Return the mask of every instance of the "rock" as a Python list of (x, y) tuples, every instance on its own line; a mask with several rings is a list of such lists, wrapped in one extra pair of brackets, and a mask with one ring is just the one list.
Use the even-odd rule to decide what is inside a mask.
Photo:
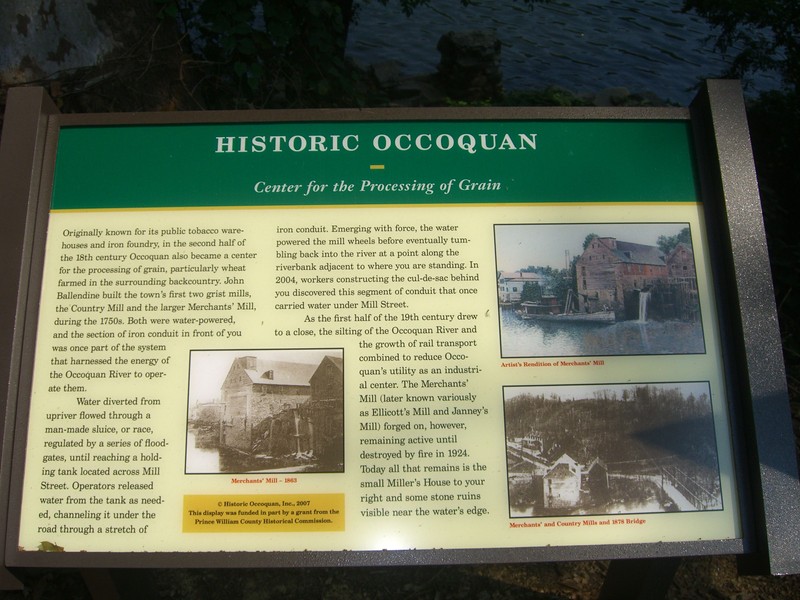
[(369, 71), (375, 79), (378, 85), (384, 88), (391, 88), (396, 86), (400, 83), (404, 76), (403, 70), (403, 66), (399, 61), (389, 60), (369, 65)]
[(670, 103), (660, 98), (655, 94), (651, 92), (630, 92), (626, 87), (613, 87), (604, 90), (595, 95), (593, 102), (595, 106), (614, 107), (660, 107), (669, 106)]
[(437, 84), (436, 78), (432, 76), (417, 76), (406, 78), (399, 82), (397, 86), (391, 90), (390, 95), (393, 105), (402, 106), (433, 106), (445, 104), (446, 96)]
[(96, 64), (115, 47), (114, 40), (104, 32), (92, 11), (95, 2), (68, 2), (56, 0), (3, 0), (0, 4), (0, 22), (8, 25), (0, 29), (0, 82), (12, 85), (43, 78), (57, 72)]
[(611, 88), (607, 88), (596, 94), (594, 102), (595, 106), (604, 107), (619, 106), (624, 104), (630, 95), (630, 91), (624, 87), (613, 87)]
[(502, 95), (502, 74), (500, 66), (501, 44), (493, 30), (471, 30), (460, 32), (450, 32), (441, 37), (437, 45), (441, 55), (438, 71), (438, 78), (445, 93), (454, 100), (473, 101), (498, 100)]

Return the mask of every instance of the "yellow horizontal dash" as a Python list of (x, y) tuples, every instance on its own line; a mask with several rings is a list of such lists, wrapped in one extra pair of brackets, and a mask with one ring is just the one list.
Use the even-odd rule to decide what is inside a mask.
[(373, 164), (371, 165), (370, 166), (370, 170), (383, 170), (385, 169), (385, 165), (381, 164)]

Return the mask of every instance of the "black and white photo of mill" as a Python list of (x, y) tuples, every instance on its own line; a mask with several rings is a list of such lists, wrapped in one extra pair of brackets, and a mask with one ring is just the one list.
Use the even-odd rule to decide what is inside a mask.
[(206, 474), (215, 473), (344, 472), (344, 412), (343, 351), (339, 349), (303, 349), (299, 350), (198, 350), (190, 352), (189, 397), (186, 454), (186, 473)]
[(500, 316), (501, 355), (505, 358), (526, 357), (698, 354), (705, 352), (694, 251), (690, 226), (686, 223), (590, 223), (586, 224), (539, 224), (495, 225), (497, 292)]
[(510, 517), (633, 514), (722, 510), (718, 457), (709, 386), (707, 382), (682, 382), (678, 383), (557, 386), (512, 386), (504, 389), (504, 399), (509, 508)]

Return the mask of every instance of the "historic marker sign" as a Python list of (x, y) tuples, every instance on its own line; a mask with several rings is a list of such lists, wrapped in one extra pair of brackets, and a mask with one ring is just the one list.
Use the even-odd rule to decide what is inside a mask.
[(77, 565), (88, 554), (103, 564), (220, 564), (356, 564), (654, 556), (701, 553), (771, 552), (772, 571), (783, 571), (797, 559), (775, 552), (769, 536), (790, 507), (753, 506), (743, 491), (755, 483), (783, 495), (797, 480), (778, 486), (744, 462), (743, 431), (760, 432), (758, 374), (744, 389), (730, 373), (753, 353), (744, 330), (728, 326), (729, 268), (738, 268), (722, 244), (733, 225), (718, 216), (726, 198), (708, 175), (712, 155), (702, 144), (722, 140), (700, 132), (704, 120), (683, 109), (624, 111), (512, 110), (243, 113), (117, 116), (35, 115), (28, 169), (32, 183), (20, 198), (29, 205), (17, 323), (15, 329), (3, 475), (10, 484), (5, 556), (6, 565)]

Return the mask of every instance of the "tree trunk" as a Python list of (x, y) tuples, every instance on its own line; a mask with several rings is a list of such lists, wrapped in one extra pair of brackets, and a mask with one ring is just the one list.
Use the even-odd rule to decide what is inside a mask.
[(114, 48), (114, 40), (103, 31), (91, 10), (94, 2), (67, 2), (56, 0), (3, 0), (0, 4), (0, 22), (7, 25), (0, 29), (0, 81), (9, 85), (27, 83), (41, 79), (62, 71), (96, 64)]

